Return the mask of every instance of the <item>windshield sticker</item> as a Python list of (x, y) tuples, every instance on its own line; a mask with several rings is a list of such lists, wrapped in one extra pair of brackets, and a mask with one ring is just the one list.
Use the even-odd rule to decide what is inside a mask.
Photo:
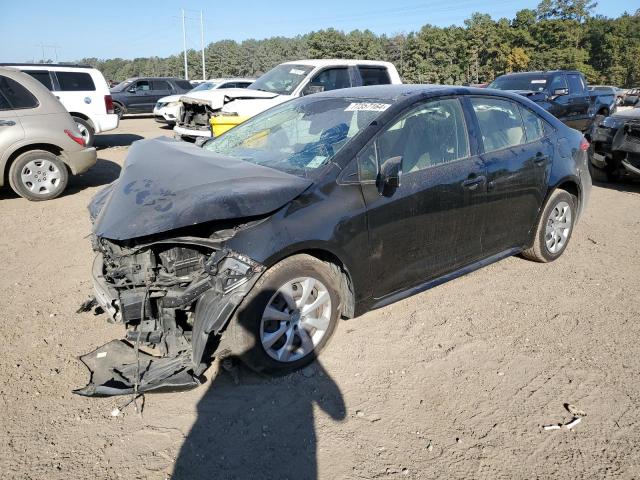
[(531, 80), (531, 84), (545, 84), (546, 82), (547, 81), (543, 79), (541, 80)]
[(357, 111), (373, 111), (380, 112), (384, 111), (389, 108), (390, 104), (380, 103), (351, 103), (345, 110), (346, 112)]
[(308, 163), (306, 167), (309, 168), (316, 168), (322, 165), (326, 159), (328, 157), (319, 155), (317, 156), (316, 156)]
[(299, 75), (305, 75), (305, 71), (303, 70), (292, 68), (289, 72), (290, 74)]

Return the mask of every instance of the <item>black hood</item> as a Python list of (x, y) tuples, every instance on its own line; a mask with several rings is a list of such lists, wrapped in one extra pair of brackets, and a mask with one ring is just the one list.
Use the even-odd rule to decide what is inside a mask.
[(216, 220), (225, 220), (262, 215), (275, 211), (295, 198), (311, 185), (311, 181), (267, 167), (236, 159), (216, 155), (192, 144), (163, 137), (158, 139), (136, 141), (131, 147), (125, 164), (118, 180), (96, 194), (89, 206), (90, 215), (95, 218), (93, 231), (97, 236), (115, 240), (126, 240), (164, 232), (179, 228)]

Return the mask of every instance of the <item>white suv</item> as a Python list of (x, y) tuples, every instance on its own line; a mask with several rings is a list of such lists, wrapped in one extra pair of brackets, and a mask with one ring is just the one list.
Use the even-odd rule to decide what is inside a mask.
[(112, 98), (106, 81), (100, 71), (89, 66), (79, 65), (45, 64), (10, 64), (4, 63), (0, 66), (9, 66), (28, 74), (39, 81), (51, 91), (57, 97), (74, 119), (87, 146), (92, 146), (95, 134), (117, 128), (118, 124), (118, 117), (114, 112)]

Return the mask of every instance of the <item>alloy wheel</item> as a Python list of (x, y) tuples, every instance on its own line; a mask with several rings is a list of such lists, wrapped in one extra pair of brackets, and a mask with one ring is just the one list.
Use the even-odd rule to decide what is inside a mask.
[(572, 227), (572, 214), (570, 204), (564, 201), (560, 201), (551, 212), (548, 218), (545, 233), (545, 244), (548, 251), (554, 255), (560, 252), (566, 244)]
[(310, 277), (300, 277), (287, 282), (279, 288), (269, 301), (262, 316), (260, 328), (261, 343), (267, 354), (272, 358), (278, 361), (287, 363), (296, 361), (312, 353), (325, 335), (330, 325), (332, 308), (331, 297), (327, 288), (320, 280)]

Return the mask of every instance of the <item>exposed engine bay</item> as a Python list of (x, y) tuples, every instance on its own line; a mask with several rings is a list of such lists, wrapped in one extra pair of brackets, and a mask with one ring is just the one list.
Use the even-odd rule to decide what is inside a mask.
[(106, 396), (143, 392), (152, 390), (189, 388), (199, 385), (198, 378), (207, 367), (210, 359), (205, 353), (209, 341), (215, 341), (240, 303), (264, 269), (261, 265), (246, 257), (224, 248), (219, 240), (195, 237), (182, 237), (136, 245), (95, 237), (93, 244), (97, 254), (93, 267), (93, 276), (96, 304), (109, 315), (111, 321), (123, 324), (127, 330), (125, 340), (115, 340), (80, 358), (93, 373), (89, 385), (74, 392), (86, 396)]

